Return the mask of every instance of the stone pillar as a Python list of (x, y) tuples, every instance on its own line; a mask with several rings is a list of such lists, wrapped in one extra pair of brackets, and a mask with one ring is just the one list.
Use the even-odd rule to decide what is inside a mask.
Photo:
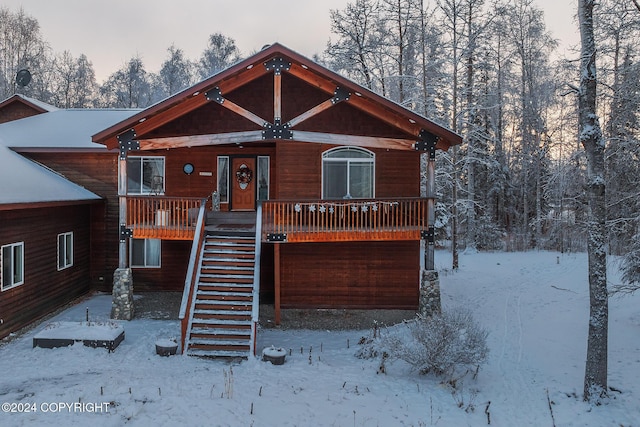
[(439, 281), (438, 272), (434, 270), (423, 270), (421, 277), (419, 303), (419, 307), (418, 311), (420, 316), (425, 317), (429, 317), (435, 314), (441, 313), (441, 301)]
[(111, 318), (117, 320), (131, 320), (134, 315), (133, 281), (132, 276), (132, 272), (130, 268), (119, 268), (114, 271), (112, 298)]

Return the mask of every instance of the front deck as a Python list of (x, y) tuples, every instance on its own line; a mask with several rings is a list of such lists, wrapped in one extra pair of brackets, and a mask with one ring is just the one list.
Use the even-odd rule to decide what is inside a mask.
[[(394, 199), (313, 200), (295, 201), (270, 200), (262, 202), (261, 229), (262, 242), (335, 242), (358, 241), (421, 240), (427, 230), (427, 198), (399, 198)], [(128, 227), (134, 238), (154, 238), (168, 240), (193, 240), (200, 206), (205, 201), (201, 199), (154, 196), (140, 196), (127, 198)], [(205, 226), (212, 230), (219, 228), (255, 231), (256, 212), (220, 212), (208, 211)]]

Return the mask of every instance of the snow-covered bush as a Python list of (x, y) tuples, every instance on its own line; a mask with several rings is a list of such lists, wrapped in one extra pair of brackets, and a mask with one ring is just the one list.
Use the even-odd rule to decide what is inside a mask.
[(364, 338), (360, 341), (362, 346), (356, 355), (361, 358), (382, 356), (381, 372), (385, 370), (384, 363), (401, 360), (407, 363), (420, 374), (426, 374), (430, 373), (440, 376), (446, 375), (452, 376), (457, 372), (466, 369), (476, 370), (486, 360), (488, 349), (486, 342), (488, 332), (476, 323), (469, 312), (460, 310), (449, 313), (444, 313), (428, 318), (417, 317), (416, 319), (382, 330), (379, 338)]
[(504, 231), (492, 221), (490, 217), (486, 215), (478, 218), (476, 226), (476, 238), (475, 245), (478, 250), (504, 250)]

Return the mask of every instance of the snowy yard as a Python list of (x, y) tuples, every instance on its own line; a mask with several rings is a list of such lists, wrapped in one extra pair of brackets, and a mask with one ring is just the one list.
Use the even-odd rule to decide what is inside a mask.
[[(580, 400), (584, 370), (589, 299), (587, 281), (586, 254), (564, 255), (550, 252), (462, 254), (459, 272), (446, 272), (451, 254), (439, 252), (436, 258), (442, 268), (440, 277), (444, 310), (463, 305), (470, 308), (477, 321), (489, 331), (489, 359), (476, 380), (466, 379), (456, 393), (432, 376), (418, 376), (399, 363), (388, 365), (386, 374), (377, 374), (378, 361), (354, 358), (358, 340), (370, 331), (296, 331), (260, 330), (257, 349), (273, 345), (287, 349), (286, 364), (279, 366), (253, 359), (237, 364), (179, 356), (161, 357), (155, 354), (155, 341), (179, 336), (179, 322), (142, 319), (123, 323), (127, 337), (113, 353), (79, 345), (53, 349), (32, 348), (32, 338), (45, 324), (0, 347), (2, 426), (66, 425), (119, 426), (123, 425), (316, 426), (483, 426), (490, 416), (491, 426), (640, 426), (640, 295), (610, 299), (609, 385), (615, 389), (605, 405), (591, 407)], [(56, 316), (52, 321), (84, 321), (87, 306), (92, 320), (108, 320), (110, 295), (95, 297)], [(616, 264), (609, 262), (609, 281), (614, 285), (619, 279)]]

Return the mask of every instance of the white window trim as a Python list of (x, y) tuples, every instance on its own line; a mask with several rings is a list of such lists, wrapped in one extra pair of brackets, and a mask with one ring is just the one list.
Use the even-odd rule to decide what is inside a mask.
[[(57, 249), (58, 253), (57, 262), (57, 270), (60, 271), (72, 267), (74, 264), (74, 232), (67, 232), (65, 233), (58, 234), (57, 243)], [(61, 265), (61, 261), (60, 244), (61, 243), (60, 239), (63, 238), (64, 246), (66, 252), (67, 240), (68, 235), (72, 238), (70, 239), (71, 249), (71, 259), (69, 264), (66, 264), (66, 259), (64, 259), (65, 263), (64, 265)]]
[(226, 199), (223, 200), (221, 196), (219, 202), (225, 204), (229, 203), (230, 183), (230, 169), (231, 165), (229, 156), (217, 156), (216, 173), (216, 188), (219, 195), (221, 195), (220, 182), (220, 166), (221, 160), (226, 160), (227, 166), (227, 184)]
[[(155, 194), (162, 195), (165, 193), (166, 185), (166, 160), (164, 156), (128, 156), (127, 161), (130, 159), (140, 159), (140, 167), (142, 167), (144, 160), (149, 159), (155, 160), (162, 159), (162, 191), (158, 193), (151, 191), (144, 192), (141, 187), (141, 192), (136, 192), (130, 191), (127, 181), (127, 195), (146, 195)], [(143, 177), (143, 171), (140, 172), (141, 180)]]
[[(21, 247), (22, 254), (21, 261), (22, 280), (19, 282), (13, 283), (14, 272), (12, 271), (11, 278), (12, 283), (9, 285), (5, 285), (5, 278), (3, 273), (0, 287), (2, 292), (16, 287), (24, 284), (25, 274), (24, 266), (25, 256), (24, 245), (24, 241), (0, 246), (0, 268), (2, 273), (4, 272), (4, 258), (3, 254), (5, 248), (10, 247), (12, 248), (11, 253), (13, 258), (13, 247)], [(13, 260), (12, 261), (12, 269), (13, 271)]]
[(160, 244), (159, 251), (159, 265), (147, 265), (147, 259), (146, 244), (145, 247), (145, 251), (144, 255), (145, 261), (145, 265), (133, 265), (133, 238), (129, 240), (129, 264), (131, 268), (140, 269), (158, 269), (162, 268), (162, 239), (134, 239), (137, 240), (159, 240)]
[[(257, 159), (257, 165), (259, 169), (260, 161), (262, 159), (266, 159), (267, 169), (266, 167), (267, 189), (267, 198), (264, 200), (269, 200), (270, 186), (270, 156), (258, 156)], [(258, 184), (256, 190), (256, 198), (260, 197), (259, 196), (259, 183), (256, 184)], [(258, 170), (258, 175), (259, 175), (263, 172), (260, 170)]]
[[(325, 178), (324, 173), (324, 162), (334, 162), (347, 161), (347, 184), (349, 184), (350, 176), (350, 168), (349, 166), (351, 162), (358, 163), (372, 163), (372, 198), (375, 198), (376, 190), (376, 160), (375, 153), (367, 149), (359, 147), (349, 146), (341, 146), (332, 148), (322, 153), (321, 176), (321, 195), (322, 199), (325, 199), (324, 188), (325, 187), (324, 182)], [(371, 157), (367, 158), (351, 158), (347, 157), (339, 158), (334, 158), (328, 157), (331, 153), (345, 149), (367, 153)]]

